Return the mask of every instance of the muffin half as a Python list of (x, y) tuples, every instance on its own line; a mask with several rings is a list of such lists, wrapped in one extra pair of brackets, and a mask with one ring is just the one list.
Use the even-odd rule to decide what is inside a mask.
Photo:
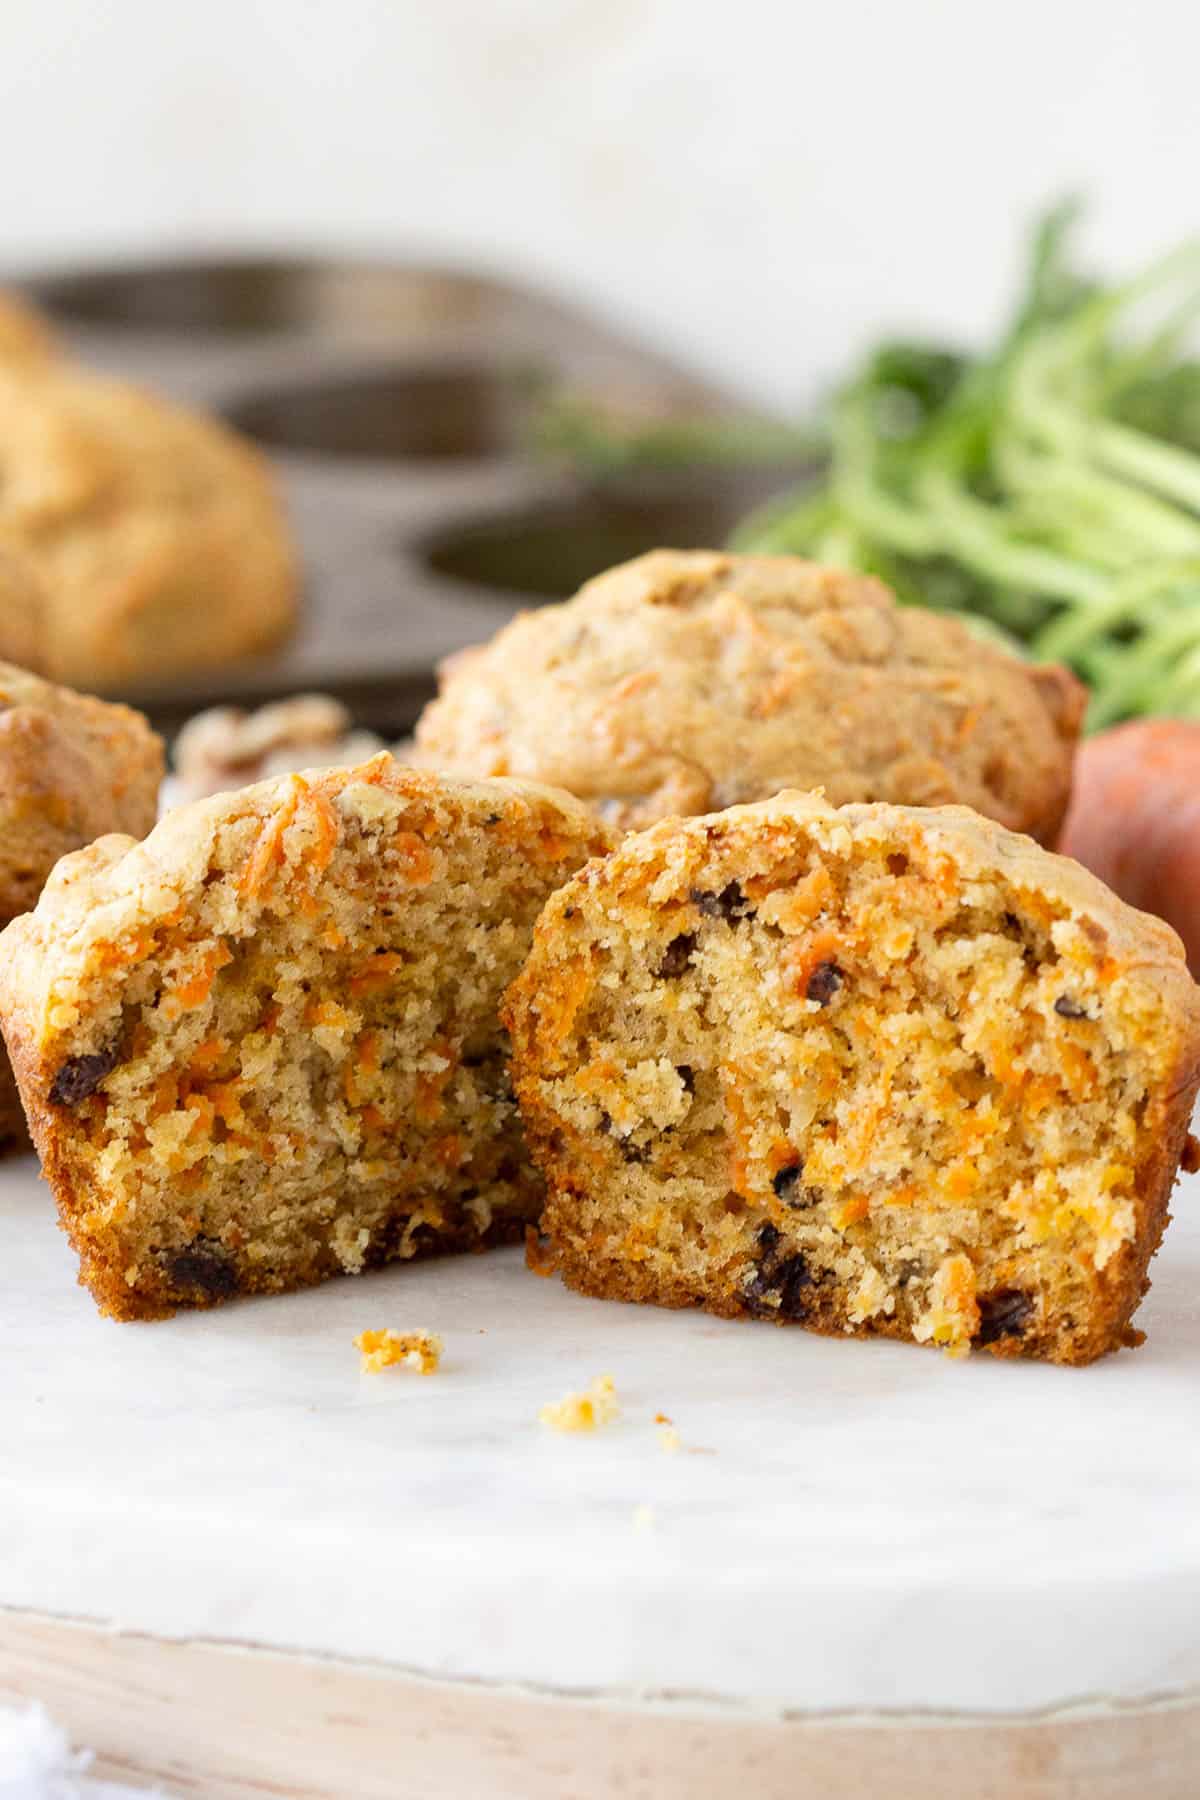
[(1124, 1343), (1160, 1237), (1200, 1075), (1200, 999), (1172, 930), (1124, 905), (1082, 869), (968, 812), (869, 805), (832, 809), (812, 796), (794, 795), (704, 818), (665, 822), (635, 836), (553, 896), (538, 926), (531, 958), (507, 999), (517, 1087), (533, 1152), (550, 1184), (544, 1223), (550, 1253), (569, 1284), (589, 1293), (801, 1323), (826, 1332), (884, 1335), (1079, 1364)]
[(169, 813), (142, 846), (112, 836), (58, 864), (35, 913), (9, 927), (0, 950), (0, 1015), (38, 1150), (86, 1283), (104, 1312), (121, 1319), (160, 1316), (183, 1304), (210, 1305), (239, 1293), (278, 1291), (391, 1260), (514, 1237), (540, 1207), (541, 1185), (525, 1154), (498, 1013), (500, 996), (526, 956), (536, 915), (549, 893), (607, 841), (592, 817), (568, 796), (508, 783), (457, 783), (414, 774), (382, 755), (356, 768), (282, 778)]

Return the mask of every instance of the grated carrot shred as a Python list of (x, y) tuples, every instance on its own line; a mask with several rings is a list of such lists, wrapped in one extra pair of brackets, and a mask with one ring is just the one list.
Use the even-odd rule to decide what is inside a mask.
[(884, 1196), (884, 1204), (905, 1207), (915, 1205), (919, 1197), (919, 1191), (916, 1184), (912, 1182), (907, 1182), (899, 1185)]
[(426, 886), (433, 878), (433, 861), (429, 848), (423, 839), (414, 832), (402, 831), (396, 834), (392, 841), (394, 847), (404, 862), (404, 873), (411, 886)]
[(281, 804), (260, 829), (255, 844), (238, 878), (238, 891), (243, 897), (266, 896), (276, 866), (283, 858), (285, 832), (294, 819), (301, 798), (311, 791), (301, 776), (294, 774), (289, 779), (288, 789)]
[(361, 1033), (355, 1044), (353, 1056), (344, 1063), (341, 1076), (342, 1093), (348, 1105), (355, 1109), (363, 1104), (359, 1076), (368, 1077), (377, 1071), (379, 1064), (378, 1033), (372, 1029)]
[(186, 1109), (194, 1113), (195, 1118), (189, 1133), (190, 1138), (211, 1135), (215, 1117), (215, 1110), (209, 1097), (201, 1093), (192, 1093), (186, 1100)]
[(329, 800), (324, 793), (314, 790), (309, 790), (310, 804), (315, 817), (317, 833), (317, 843), (311, 859), (318, 872), (323, 872), (329, 865), (339, 838), (339, 826), (337, 817)]
[(347, 985), (350, 993), (357, 997), (367, 994), (385, 985), (398, 970), (404, 966), (405, 958), (399, 952), (383, 952), (375, 954), (356, 974), (351, 976)]
[(223, 942), (218, 942), (205, 957), (198, 969), (169, 991), (162, 1004), (168, 1016), (178, 1016), (179, 1013), (197, 1008), (207, 1000), (217, 972), (233, 960), (232, 953)]
[(230, 1129), (239, 1129), (246, 1123), (242, 1103), (242, 1095), (245, 1090), (245, 1083), (241, 1078), (229, 1081), (210, 1084), (206, 1091), (216, 1115)]
[(309, 1026), (321, 1026), (325, 1025), (338, 1026), (347, 1024), (350, 1016), (338, 1002), (328, 998), (323, 1000), (314, 1000), (309, 1002), (304, 1011), (304, 1023)]
[(98, 959), (103, 967), (118, 967), (127, 965), (141, 960), (149, 954), (154, 942), (153, 935), (148, 932), (138, 935), (129, 942), (112, 944), (101, 947), (98, 952)]
[(445, 1059), (446, 1067), (440, 1070), (419, 1073), (415, 1084), (413, 1110), (417, 1119), (424, 1123), (433, 1123), (440, 1118), (444, 1109), (442, 1095), (457, 1066), (457, 1051), (445, 1038), (435, 1038), (428, 1047), (429, 1051)]
[(202, 1041), (193, 1051), (189, 1064), (189, 1069), (201, 1073), (208, 1071), (218, 1063), (228, 1048), (227, 1040), (221, 1037), (212, 1037)]
[(525, 1255), (526, 1265), (534, 1275), (543, 1278), (550, 1278), (557, 1270), (557, 1254), (548, 1239), (543, 1239), (534, 1225), (526, 1225), (525, 1230)]
[(435, 1141), (431, 1147), (437, 1160), (447, 1168), (454, 1169), (460, 1166), (464, 1158), (465, 1151), (461, 1136), (451, 1131)]
[(729, 1146), (730, 1188), (744, 1199), (755, 1199), (752, 1177), (752, 1141), (751, 1120), (741, 1092), (742, 1072), (735, 1063), (720, 1065), (719, 1073)]
[(979, 1176), (977, 1165), (969, 1158), (963, 1157), (952, 1163), (946, 1171), (944, 1183), (945, 1192), (953, 1199), (960, 1200), (968, 1198), (978, 1188)]

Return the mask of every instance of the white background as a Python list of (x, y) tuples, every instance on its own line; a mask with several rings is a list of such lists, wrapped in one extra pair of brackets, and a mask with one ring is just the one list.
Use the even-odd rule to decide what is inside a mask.
[(996, 320), (1014, 274), (1020, 234), (1033, 208), (1070, 186), (1093, 200), (1084, 240), (1102, 262), (1120, 268), (1200, 226), (1200, 14), (1192, 0), (822, 0), (352, 0), (314, 5), (310, 0), (0, 0), (0, 258), (11, 267), (63, 263), (77, 254), (238, 243), (429, 251), (527, 274), (583, 296), (761, 396), (790, 402), (879, 327), (921, 323), (973, 336)]

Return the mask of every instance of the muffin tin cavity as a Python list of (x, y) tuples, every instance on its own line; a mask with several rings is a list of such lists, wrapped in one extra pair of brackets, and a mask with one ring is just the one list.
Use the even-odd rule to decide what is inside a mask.
[(434, 665), (447, 654), (488, 637), (520, 605), (565, 597), (598, 571), (655, 545), (718, 546), (751, 504), (796, 482), (797, 468), (679, 465), (601, 470), (583, 454), (549, 453), (535, 429), (548, 396), (579, 395), (644, 423), (742, 410), (732, 397), (558, 299), (478, 271), (331, 258), (234, 256), (212, 260), (185, 259), (48, 274), (23, 285), (88, 364), (220, 415), (263, 449), (273, 462), (297, 537), (304, 573), (303, 612), (292, 638), (268, 654), (156, 683), (131, 678), (115, 696), (141, 706), (167, 731), (200, 708), (230, 702), (247, 706), (315, 689), (341, 698), (360, 723), (392, 738), (406, 732), (432, 688)]
[(440, 366), (371, 369), (326, 379), (307, 387), (272, 387), (225, 408), (230, 424), (269, 448), (333, 458), (384, 461), (475, 459), (519, 454), (528, 430), (530, 408), (547, 377), (535, 367), (465, 362)]
[[(758, 496), (747, 493), (747, 482), (721, 479), (672, 486), (668, 492), (600, 490), (480, 518), (430, 535), (418, 548), (431, 572), (509, 605), (568, 598), (584, 582), (611, 567), (654, 548), (719, 548)], [(764, 476), (767, 492), (773, 484)]]
[(35, 298), (63, 320), (128, 333), (210, 333), (226, 336), (309, 333), (340, 338), (402, 340), (480, 325), (494, 317), (507, 291), (482, 277), (428, 268), (310, 259), (236, 258), (211, 262), (183, 260), (49, 276), (30, 285)]

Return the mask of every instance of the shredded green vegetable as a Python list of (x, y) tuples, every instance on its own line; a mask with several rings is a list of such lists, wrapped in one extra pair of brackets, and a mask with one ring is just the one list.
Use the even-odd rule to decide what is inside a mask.
[(1066, 239), (1075, 208), (1064, 205), (1038, 228), (1024, 297), (1012, 325), (992, 354), (972, 358), (937, 347), (898, 343), (878, 349), (832, 402), (829, 472), (820, 486), (772, 503), (743, 523), (734, 540), (739, 549), (793, 552), (878, 573), (903, 600), (951, 611), (1037, 657), (1067, 661), (1091, 686), (1090, 729), (1146, 713), (1200, 717), (1200, 363), (1185, 355), (1186, 334), (1200, 313), (1200, 242), (1189, 243), (1125, 285), (1105, 288), (1081, 281), (1066, 261)]

